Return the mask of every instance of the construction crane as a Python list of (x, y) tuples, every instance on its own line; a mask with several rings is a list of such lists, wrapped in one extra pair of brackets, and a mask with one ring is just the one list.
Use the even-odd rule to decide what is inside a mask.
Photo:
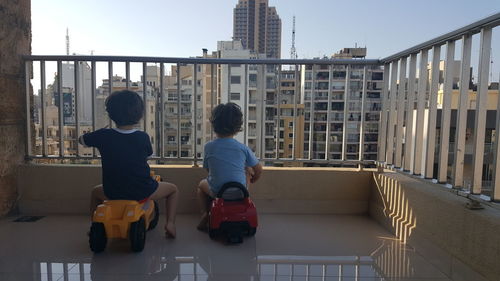
[(293, 21), (292, 38), (292, 43), (290, 53), (290, 58), (293, 59), (297, 59), (297, 54), (295, 46), (295, 16), (293, 16)]

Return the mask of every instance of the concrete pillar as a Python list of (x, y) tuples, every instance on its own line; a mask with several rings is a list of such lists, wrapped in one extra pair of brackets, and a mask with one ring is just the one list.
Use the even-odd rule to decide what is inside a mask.
[(25, 151), (25, 103), (25, 74), (24, 65), (21, 56), (31, 54), (31, 17), (30, 0), (1, 0), (0, 5), (0, 47), (0, 216), (4, 216), (14, 207), (17, 200), (17, 169), (24, 159)]

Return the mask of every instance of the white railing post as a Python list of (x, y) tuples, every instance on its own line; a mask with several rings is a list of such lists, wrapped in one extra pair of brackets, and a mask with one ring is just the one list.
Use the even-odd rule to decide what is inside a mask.
[(475, 115), (474, 138), (473, 167), (472, 188), (471, 193), (480, 195), (482, 186), (482, 176), (484, 157), (484, 148), (487, 104), (488, 94), (488, 80), (490, 64), (492, 28), (488, 27), (481, 30), (479, 66), (478, 73), (477, 96)]
[(439, 74), (440, 52), (441, 46), (433, 46), (433, 56), (431, 74), (431, 80), (429, 96), (429, 102), (427, 130), (426, 154), (425, 169), (424, 174), (425, 178), (429, 179), (433, 178), (434, 165), (436, 136), (437, 103), (437, 98), (439, 83)]
[(413, 173), (414, 168), (414, 138), (415, 138), (413, 125), (414, 119), (415, 97), (416, 68), (417, 54), (410, 55), (409, 68), (409, 73), (407, 90), (407, 110), (405, 134), (405, 144), (404, 163), (403, 170)]
[(391, 71), (389, 95), (388, 97), (390, 104), (388, 120), (387, 140), (386, 157), (386, 162), (388, 165), (392, 165), (394, 160), (394, 128), (396, 121), (396, 98), (397, 89), (396, 91), (397, 85), (397, 61), (393, 61), (391, 64)]
[(442, 95), (441, 125), (439, 162), (438, 179), (439, 183), (447, 183), (448, 165), (449, 139), (450, 130), (451, 112), (453, 77), (453, 71), (455, 48), (455, 41), (448, 41), (446, 45), (446, 57), (444, 73), (445, 73), (443, 90)]
[(387, 135), (387, 131), (388, 113), (387, 111), (389, 107), (389, 99), (388, 94), (390, 66), (389, 64), (384, 64), (383, 83), (383, 88), (381, 94), (382, 106), (382, 110), (380, 114), (379, 126), (378, 145), (378, 160), (382, 162), (386, 162), (386, 151)]
[(422, 163), (425, 163), (425, 157), (423, 157), (424, 145), (424, 130), (425, 108), (426, 95), (427, 91), (428, 73), (428, 49), (420, 51), (420, 63), (418, 83), (417, 96), (417, 109), (416, 124), (415, 133), (416, 137), (415, 142), (415, 150), (414, 169), (413, 173), (416, 175), (420, 175), (423, 173), (422, 168)]
[[(500, 162), (500, 155), (499, 150), (500, 148), (498, 136), (495, 140), (493, 155), (494, 155), (493, 164), (492, 171), (493, 169), (492, 183), (492, 187), (491, 200), (495, 202), (500, 202), (500, 165), (497, 164)], [(500, 98), (497, 98), (497, 103), (496, 126), (496, 132), (499, 132), (500, 128), (500, 114), (497, 113), (500, 112)], [(500, 97), (500, 86), (498, 92), (498, 97)], [(499, 76), (499, 83), (500, 81), (500, 74)]]
[(457, 121), (455, 137), (454, 159), (453, 170), (453, 185), (456, 189), (464, 186), (463, 179), (466, 132), (467, 121), (468, 103), (469, 94), (470, 72), (471, 57), (472, 35), (464, 35), (462, 38), (462, 53), (459, 86), (459, 101), (457, 113)]
[(397, 108), (396, 131), (396, 148), (395, 163), (395, 167), (400, 168), (402, 167), (402, 153), (403, 141), (402, 143), (404, 133), (403, 128), (405, 108), (406, 71), (407, 61), (407, 57), (400, 58), (399, 73), (399, 81), (397, 91)]

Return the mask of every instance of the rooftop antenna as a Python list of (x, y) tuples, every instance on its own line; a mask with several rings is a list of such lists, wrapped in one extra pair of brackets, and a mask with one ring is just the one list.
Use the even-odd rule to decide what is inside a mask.
[(66, 55), (69, 56), (70, 43), (69, 39), (70, 41), (69, 36), (69, 30), (67, 27), (66, 34)]
[(290, 58), (293, 59), (297, 59), (297, 54), (295, 46), (295, 16), (293, 16), (293, 21), (292, 38), (292, 43), (290, 53)]

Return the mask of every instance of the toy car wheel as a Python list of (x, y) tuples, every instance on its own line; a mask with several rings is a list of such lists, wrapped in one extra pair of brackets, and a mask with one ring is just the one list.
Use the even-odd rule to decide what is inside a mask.
[(157, 202), (154, 201), (154, 205), (153, 218), (151, 221), (147, 230), (151, 230), (155, 228), (159, 220), (159, 208)]
[(89, 242), (90, 248), (94, 253), (98, 253), (103, 251), (106, 247), (107, 239), (104, 224), (102, 223), (93, 222), (90, 229), (89, 236)]
[(248, 230), (248, 234), (246, 235), (250, 236), (254, 236), (256, 233), (256, 228), (252, 227), (251, 226)]
[(145, 245), (146, 233), (145, 221), (143, 217), (142, 217), (136, 222), (131, 223), (130, 228), (129, 236), (131, 244), (131, 249), (135, 252), (139, 252), (143, 250)]
[(209, 236), (211, 239), (215, 239), (218, 235), (218, 231), (215, 229), (210, 229), (209, 227), (208, 232)]

